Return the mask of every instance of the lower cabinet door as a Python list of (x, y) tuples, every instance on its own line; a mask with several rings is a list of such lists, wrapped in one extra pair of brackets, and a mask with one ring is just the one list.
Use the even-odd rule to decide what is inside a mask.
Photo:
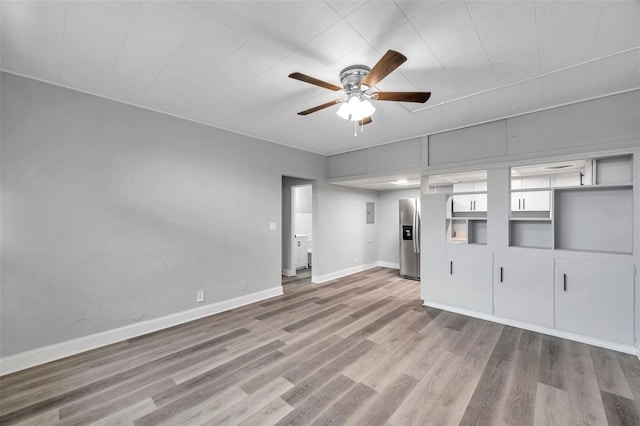
[(494, 315), (501, 317), (543, 326), (553, 328), (554, 324), (554, 259), (537, 256), (512, 254), (495, 254), (494, 273)]
[(585, 261), (569, 259), (557, 259), (555, 283), (556, 303), (556, 328), (623, 344), (634, 344), (634, 266), (630, 264)]
[(491, 313), (493, 309), (492, 290), (492, 254), (483, 247), (456, 245), (451, 245), (448, 249), (448, 264), (446, 265), (448, 277), (444, 291), (449, 305), (480, 312)]

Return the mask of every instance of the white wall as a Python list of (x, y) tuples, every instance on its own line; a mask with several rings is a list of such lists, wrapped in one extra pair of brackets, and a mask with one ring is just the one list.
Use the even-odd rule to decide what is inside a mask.
[(298, 186), (294, 187), (295, 198), (294, 207), (294, 235), (307, 235), (308, 240), (312, 240), (313, 233), (312, 226), (312, 186), (310, 185)]
[[(3, 73), (1, 77), (1, 141), (2, 227), (0, 311), (2, 357), (172, 314), (281, 286), (282, 175), (313, 179), (326, 179), (327, 158), (58, 87)], [(328, 255), (313, 262), (324, 275), (352, 266), (355, 255), (361, 263), (364, 242), (375, 238), (375, 231), (364, 225), (364, 201), (375, 200), (375, 192), (335, 188), (322, 182), (317, 197), (321, 211), (320, 234), (314, 236)], [(195, 296), (198, 289), (206, 290), (206, 303), (197, 305)], [(276, 222), (278, 231), (269, 231), (269, 222)]]
[(420, 188), (412, 189), (389, 190), (379, 191), (378, 203), (376, 205), (376, 222), (378, 222), (378, 260), (389, 266), (394, 265), (399, 265), (399, 237), (400, 233), (399, 226), (399, 199), (406, 198), (420, 198)]

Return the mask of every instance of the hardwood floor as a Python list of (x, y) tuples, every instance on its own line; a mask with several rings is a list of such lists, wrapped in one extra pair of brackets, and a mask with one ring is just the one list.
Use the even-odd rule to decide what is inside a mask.
[(0, 378), (0, 423), (29, 425), (184, 424), (303, 425), (347, 424), (364, 425), (421, 425), (442, 424), (483, 425), (640, 425), (640, 363), (637, 357), (421, 306), (418, 282), (398, 278), (396, 270), (377, 268), (316, 286), (301, 280), (285, 285), (285, 295), (13, 374)]

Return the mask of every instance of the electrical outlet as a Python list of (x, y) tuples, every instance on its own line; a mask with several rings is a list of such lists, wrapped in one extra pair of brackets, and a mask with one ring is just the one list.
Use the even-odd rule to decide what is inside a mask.
[(205, 299), (205, 291), (203, 290), (198, 290), (196, 296), (196, 302), (203, 302)]
[(354, 257), (354, 263), (357, 263), (357, 257)]
[(241, 282), (241, 291), (248, 291), (249, 286), (249, 282), (244, 280), (242, 281)]

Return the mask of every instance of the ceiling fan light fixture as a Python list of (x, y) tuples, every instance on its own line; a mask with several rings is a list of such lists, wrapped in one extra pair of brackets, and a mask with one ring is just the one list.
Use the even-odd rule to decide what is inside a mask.
[(341, 107), (335, 112), (338, 116), (346, 120), (355, 121), (359, 121), (367, 117), (370, 117), (376, 110), (368, 99), (362, 100), (357, 96), (352, 96), (347, 101), (342, 103)]

